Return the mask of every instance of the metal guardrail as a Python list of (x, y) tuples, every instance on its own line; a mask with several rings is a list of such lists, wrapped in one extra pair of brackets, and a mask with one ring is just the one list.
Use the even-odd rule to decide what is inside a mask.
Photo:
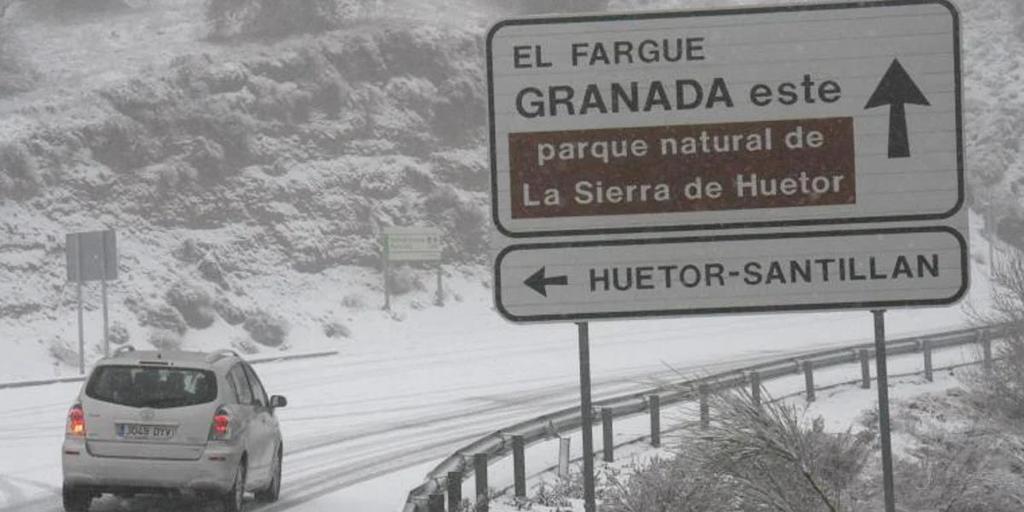
[[(262, 356), (244, 359), (251, 364), (258, 364), (299, 360), (332, 356), (340, 354), (338, 351), (318, 351), (316, 352), (311, 352)], [(0, 390), (7, 389), (39, 386), (60, 383), (81, 382), (85, 380), (85, 376), (80, 375), (43, 379), (36, 379), (4, 382), (0, 382)]]
[[(699, 399), (701, 394), (722, 391), (750, 384), (750, 375), (756, 374), (761, 382), (804, 373), (808, 365), (815, 370), (861, 362), (864, 355), (874, 360), (874, 342), (833, 349), (829, 349), (762, 363), (607, 399), (595, 401), (592, 407), (612, 411), (616, 418), (631, 416), (648, 411), (650, 396), (657, 395), (662, 406)], [(449, 473), (466, 475), (475, 455), (486, 453), (488, 460), (507, 456), (512, 449), (512, 437), (520, 438), (528, 445), (557, 437), (559, 432), (577, 430), (582, 427), (579, 406), (563, 409), (515, 424), (486, 435), (457, 450), (428, 473), (424, 483), (409, 492), (403, 512), (427, 512), (430, 495), (444, 494)], [(984, 344), (988, 356), (991, 342), (1004, 336), (1008, 328), (1004, 325), (976, 327), (926, 335), (900, 338), (885, 343), (888, 357), (974, 344)]]

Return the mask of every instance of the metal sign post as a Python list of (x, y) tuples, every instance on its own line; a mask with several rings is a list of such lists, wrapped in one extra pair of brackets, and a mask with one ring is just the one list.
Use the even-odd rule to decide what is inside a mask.
[(82, 252), (79, 245), (79, 238), (75, 237), (75, 244), (77, 255), (74, 259), (76, 272), (76, 301), (78, 330), (79, 352), (79, 373), (84, 376), (85, 370), (85, 353), (84, 330), (83, 305), (82, 289), (83, 285), (82, 258)]
[(593, 454), (593, 423), (592, 414), (590, 366), (589, 341), (589, 326), (587, 322), (577, 323), (578, 331), (581, 398), (581, 420), (583, 459), (584, 503), (586, 512), (596, 512), (594, 467)]
[(443, 273), (443, 269), (439, 261), (437, 268), (436, 279), (436, 293), (435, 304), (439, 306), (443, 306), (444, 304)]
[(385, 297), (385, 301), (383, 309), (386, 311), (390, 311), (390, 252), (389, 247), (390, 241), (389, 237), (385, 236), (384, 243), (383, 272), (383, 284)]
[(896, 512), (895, 501), (891, 439), (889, 401), (888, 393), (884, 314), (884, 309), (871, 310), (874, 321), (874, 328), (876, 357), (880, 431), (882, 457), (885, 512)]
[[(105, 277), (101, 282), (102, 307), (103, 323), (103, 348), (105, 357), (109, 357), (110, 353), (109, 326), (109, 320), (107, 284), (107, 280)], [(106, 239), (108, 233), (112, 235), (112, 231), (104, 232), (104, 242), (100, 253), (101, 257), (100, 265), (105, 269), (107, 268), (108, 255), (109, 249)]]

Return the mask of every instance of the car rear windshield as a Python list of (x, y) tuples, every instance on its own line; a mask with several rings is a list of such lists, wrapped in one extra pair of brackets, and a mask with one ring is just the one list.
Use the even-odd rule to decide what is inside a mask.
[(159, 368), (139, 366), (100, 366), (93, 373), (86, 387), (86, 396), (101, 401), (132, 407), (163, 408), (183, 407), (212, 402), (217, 396), (217, 386), (214, 374), (206, 370), (175, 368)]

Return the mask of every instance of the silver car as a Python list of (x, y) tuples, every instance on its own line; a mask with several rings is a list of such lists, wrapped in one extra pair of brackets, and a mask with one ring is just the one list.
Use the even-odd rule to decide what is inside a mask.
[(233, 351), (221, 351), (216, 353), (139, 351), (126, 347), (96, 364), (69, 413), (62, 452), (64, 509), (70, 512), (87, 512), (93, 499), (107, 492), (127, 497), (137, 494), (189, 492), (221, 501), (226, 512), (240, 511), (245, 493), (252, 491), (258, 501), (275, 502), (280, 494), (283, 443), (275, 410), (288, 404), (284, 396), (268, 396), (252, 367)]

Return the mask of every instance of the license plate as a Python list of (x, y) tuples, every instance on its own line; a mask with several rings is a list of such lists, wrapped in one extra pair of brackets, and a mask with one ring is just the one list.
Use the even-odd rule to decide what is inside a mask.
[(123, 439), (144, 440), (164, 440), (172, 438), (175, 432), (175, 427), (171, 426), (127, 423), (118, 423), (116, 427), (118, 437)]

